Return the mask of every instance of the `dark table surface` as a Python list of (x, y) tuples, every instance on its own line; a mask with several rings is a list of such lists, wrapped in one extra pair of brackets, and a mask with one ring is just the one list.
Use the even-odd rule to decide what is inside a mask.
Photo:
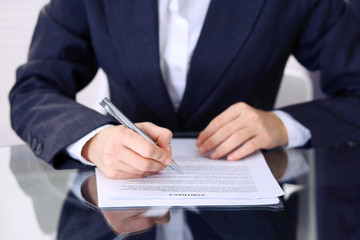
[[(282, 198), (283, 208), (224, 208), (220, 207), (192, 208), (173, 207), (159, 216), (144, 217), (145, 209), (134, 209), (102, 211), (96, 207), (96, 181), (93, 168), (55, 170), (34, 156), (26, 145), (0, 148), (1, 180), (1, 196), (0, 239), (188, 239), (189, 233), (192, 239), (342, 239), (360, 239), (360, 147), (339, 147), (302, 150), (289, 150), (279, 149), (263, 152), (266, 160), (273, 174), (285, 192)], [(177, 233), (188, 232), (181, 236)], [(170, 233), (165, 234), (170, 227)]]

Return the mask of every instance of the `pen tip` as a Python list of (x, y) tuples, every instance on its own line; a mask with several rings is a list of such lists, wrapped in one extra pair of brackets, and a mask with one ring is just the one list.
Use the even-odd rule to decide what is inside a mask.
[(174, 160), (173, 162), (170, 166), (170, 168), (171, 168), (180, 174), (184, 174), (183, 173), (181, 169), (176, 163)]

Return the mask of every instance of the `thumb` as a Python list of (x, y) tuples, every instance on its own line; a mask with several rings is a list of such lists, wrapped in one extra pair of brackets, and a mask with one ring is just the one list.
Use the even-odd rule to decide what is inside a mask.
[(161, 127), (158, 126), (152, 123), (146, 122), (145, 123), (141, 123), (137, 124), (138, 127), (151, 138), (156, 142), (158, 146), (170, 153), (170, 156), (172, 153), (171, 144), (171, 140), (173, 135), (171, 131), (165, 128)]

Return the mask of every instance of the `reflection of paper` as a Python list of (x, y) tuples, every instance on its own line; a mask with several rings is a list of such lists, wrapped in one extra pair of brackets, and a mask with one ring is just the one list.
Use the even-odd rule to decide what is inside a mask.
[(173, 148), (173, 157), (181, 168), (184, 174), (179, 174), (168, 168), (155, 175), (139, 179), (116, 180), (105, 177), (101, 171), (97, 169), (96, 172), (99, 206), (104, 208), (109, 207), (159, 206), (230, 205), (253, 205), (274, 204), (279, 202), (278, 198), (283, 192), (271, 173), (260, 151), (240, 161), (232, 162), (224, 160), (211, 160), (207, 157), (199, 156), (193, 139), (174, 139), (172, 144)]

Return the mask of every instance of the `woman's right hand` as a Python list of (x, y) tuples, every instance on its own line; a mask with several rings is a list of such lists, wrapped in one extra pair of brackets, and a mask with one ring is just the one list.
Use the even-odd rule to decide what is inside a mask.
[(103, 129), (88, 141), (84, 146), (82, 150), (82, 156), (87, 160), (93, 163), (108, 177), (121, 179), (128, 178), (138, 178), (154, 174), (160, 171), (172, 163), (171, 150), (171, 145), (172, 133), (170, 130), (160, 127), (148, 122), (136, 124), (139, 128), (157, 143), (157, 145), (150, 142), (134, 131), (122, 125), (114, 126), (110, 126)]

